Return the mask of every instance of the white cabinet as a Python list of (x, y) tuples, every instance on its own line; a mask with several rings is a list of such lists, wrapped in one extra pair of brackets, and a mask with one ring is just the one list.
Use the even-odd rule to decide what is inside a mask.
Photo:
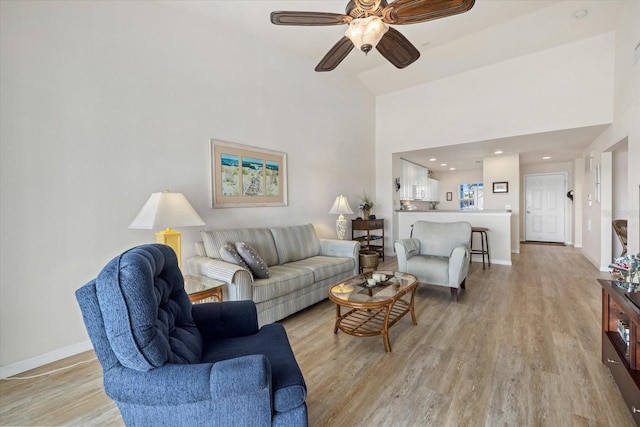
[(422, 200), (431, 201), (440, 201), (439, 188), (439, 181), (431, 178), (427, 178), (425, 196)]
[(427, 168), (405, 160), (401, 159), (401, 179), (400, 200), (407, 200), (439, 201), (439, 183), (436, 179), (429, 178)]

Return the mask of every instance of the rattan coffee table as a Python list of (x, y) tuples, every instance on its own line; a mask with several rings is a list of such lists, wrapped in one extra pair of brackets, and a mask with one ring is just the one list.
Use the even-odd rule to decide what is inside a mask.
[[(418, 281), (417, 277), (407, 273), (387, 271), (378, 271), (369, 273), (361, 274), (336, 285), (329, 289), (329, 299), (336, 304), (336, 316), (334, 333), (340, 330), (348, 334), (362, 337), (382, 335), (385, 348), (387, 352), (391, 352), (391, 346), (389, 340), (389, 328), (407, 314), (411, 313), (413, 324), (417, 325), (414, 307), (414, 299)], [(366, 287), (366, 279), (371, 278), (373, 273), (381, 273), (387, 276), (388, 280), (372, 288)], [(348, 311), (343, 314), (341, 310), (344, 306)]]

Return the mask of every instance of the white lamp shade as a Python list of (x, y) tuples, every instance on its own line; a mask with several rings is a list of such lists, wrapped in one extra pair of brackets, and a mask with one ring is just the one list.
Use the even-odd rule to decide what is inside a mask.
[(333, 206), (329, 212), (331, 214), (353, 214), (353, 212), (346, 197), (341, 195), (336, 198)]
[(133, 229), (161, 229), (173, 227), (179, 227), (200, 226), (205, 225), (205, 223), (182, 193), (159, 192), (152, 194), (148, 200), (129, 227)]
[(379, 17), (374, 15), (366, 18), (358, 18), (351, 21), (348, 28), (345, 33), (345, 36), (350, 39), (357, 49), (362, 50), (363, 46), (368, 46), (364, 51), (367, 52), (376, 46), (389, 28)]

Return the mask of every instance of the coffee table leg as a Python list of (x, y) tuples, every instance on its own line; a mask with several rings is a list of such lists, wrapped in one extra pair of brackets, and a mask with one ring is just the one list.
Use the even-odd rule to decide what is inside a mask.
[(341, 315), (340, 305), (338, 304), (336, 304), (336, 318), (334, 328), (334, 334), (337, 334), (339, 326)]
[(381, 332), (383, 339), (384, 345), (387, 352), (392, 352), (391, 347), (389, 339), (389, 318), (391, 311), (391, 305), (389, 305), (385, 307), (385, 316), (383, 326), (383, 328)]
[(414, 300), (415, 294), (417, 287), (414, 287), (414, 288), (411, 294), (410, 303), (410, 311), (412, 319), (414, 325), (417, 325), (417, 322), (415, 314), (414, 305)]

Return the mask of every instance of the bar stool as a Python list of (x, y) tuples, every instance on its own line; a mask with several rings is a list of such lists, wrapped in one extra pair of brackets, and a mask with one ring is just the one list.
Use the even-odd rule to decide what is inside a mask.
[[(485, 227), (478, 227), (472, 226), (471, 243), (471, 254), (482, 254), (483, 269), (485, 269), (485, 254), (487, 259), (487, 263), (490, 267), (490, 261), (488, 240), (488, 236), (487, 232), (489, 229)], [(474, 233), (479, 233), (481, 242), (481, 249), (473, 249), (473, 237)]]

